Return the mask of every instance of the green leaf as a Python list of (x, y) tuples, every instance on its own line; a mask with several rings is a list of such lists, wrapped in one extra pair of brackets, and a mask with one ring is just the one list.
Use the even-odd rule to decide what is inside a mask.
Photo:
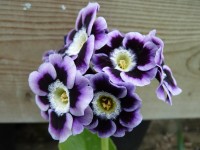
[[(83, 130), (85, 131), (80, 134), (75, 136), (71, 136), (64, 142), (59, 144), (59, 150), (101, 150), (101, 139), (95, 134), (93, 134), (87, 130)], [(117, 150), (116, 147), (111, 139), (109, 139), (109, 150)]]

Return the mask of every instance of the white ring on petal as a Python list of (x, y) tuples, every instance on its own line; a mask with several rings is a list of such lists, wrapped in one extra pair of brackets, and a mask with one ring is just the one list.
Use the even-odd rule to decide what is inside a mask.
[[(105, 92), (98, 92), (94, 94), (94, 97), (92, 102), (93, 110), (94, 114), (102, 118), (107, 119), (114, 119), (119, 115), (121, 111), (121, 107), (120, 102), (115, 96), (109, 93)], [(109, 112), (104, 111), (103, 108), (99, 108), (102, 106), (99, 106), (100, 101), (99, 103), (99, 101), (101, 96), (103, 96), (111, 98), (113, 101), (114, 103), (115, 101), (115, 107), (113, 111)]]
[[(122, 47), (121, 47), (114, 49), (115, 50), (111, 53), (110, 57), (110, 61), (111, 60), (115, 68), (115, 69), (125, 72), (127, 72), (133, 69), (136, 65), (136, 55), (131, 52), (131, 51), (126, 49)], [(125, 60), (121, 60), (123, 61), (127, 61), (124, 63), (127, 63), (127, 67), (124, 69), (122, 69), (119, 65), (119, 61), (120, 57), (124, 57), (127, 59)]]
[(72, 42), (66, 51), (66, 54), (70, 56), (77, 55), (80, 51), (85, 42), (87, 41), (88, 37), (87, 33), (86, 32), (86, 28), (82, 27), (84, 28), (82, 28), (77, 32), (76, 33)]
[[(50, 91), (48, 95), (48, 97), (50, 104), (51, 108), (54, 109), (54, 110), (59, 116), (65, 113), (69, 112), (70, 107), (70, 103), (69, 92), (67, 88), (63, 83), (58, 80), (55, 81), (55, 82), (50, 85), (49, 84), (48, 90)], [(66, 93), (68, 100), (66, 103), (62, 102), (60, 97), (59, 96), (61, 95), (57, 95), (57, 92), (60, 90), (66, 92)]]

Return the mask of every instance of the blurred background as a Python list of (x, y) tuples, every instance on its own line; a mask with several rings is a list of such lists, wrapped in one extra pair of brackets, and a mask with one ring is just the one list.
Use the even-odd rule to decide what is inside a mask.
[[(106, 0), (108, 1), (98, 0), (101, 7), (98, 16), (103, 16), (107, 21), (109, 29), (118, 29), (123, 32), (137, 31), (146, 34), (153, 29), (157, 29), (157, 34), (165, 43), (164, 53), (166, 62), (172, 70), (179, 86), (183, 91), (181, 95), (173, 98), (173, 106), (170, 106), (156, 98), (155, 91), (158, 84), (155, 80), (151, 85), (144, 88), (138, 88), (137, 92), (143, 100), (142, 112), (144, 119), (143, 123), (139, 126), (131, 133), (122, 138), (113, 139), (116, 143), (119, 150), (184, 150), (200, 150), (200, 65), (200, 0), (194, 0)], [(59, 49), (64, 45), (63, 36), (69, 32), (74, 26), (76, 17), (80, 9), (88, 4), (88, 0), (25, 0), (0, 0), (0, 134), (0, 150), (12, 149), (23, 150), (44, 149), (57, 150), (57, 142), (52, 140), (47, 131), (47, 123), (41, 118), (39, 110), (34, 101), (34, 96), (30, 90), (27, 83), (28, 76), (31, 71), (36, 70), (41, 61), (41, 56), (46, 50), (55, 49)]]

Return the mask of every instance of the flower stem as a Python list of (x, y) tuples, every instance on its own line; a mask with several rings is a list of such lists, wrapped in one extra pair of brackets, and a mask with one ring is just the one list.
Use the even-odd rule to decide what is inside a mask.
[(101, 138), (101, 150), (109, 150), (109, 138)]

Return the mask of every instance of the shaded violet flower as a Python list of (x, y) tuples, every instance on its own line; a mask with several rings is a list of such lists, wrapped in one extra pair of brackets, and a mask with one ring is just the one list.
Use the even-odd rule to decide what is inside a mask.
[(90, 60), (95, 49), (99, 49), (104, 46), (107, 42), (108, 38), (106, 33), (107, 29), (107, 25), (106, 20), (102, 17), (100, 17), (96, 18), (96, 15), (99, 10), (100, 7), (98, 3), (89, 3), (85, 8), (81, 9), (76, 20), (76, 22), (75, 29), (71, 30), (65, 37), (65, 49), (66, 47), (65, 54), (66, 54), (74, 59), (76, 65), (78, 70), (83, 74), (86, 72), (89, 67)]
[(48, 62), (49, 60), (49, 56), (52, 54), (56, 54), (58, 52), (55, 50), (49, 50), (45, 52), (44, 53), (42, 59), (43, 62)]
[(126, 131), (130, 131), (135, 127), (142, 121), (142, 117), (140, 112), (141, 102), (139, 96), (135, 93), (134, 89), (135, 90), (133, 85), (129, 83), (123, 83), (122, 85), (118, 85), (111, 83), (108, 76), (104, 73), (98, 73), (94, 75), (86, 75), (89, 79), (94, 90), (94, 96), (92, 101), (90, 105), (93, 110), (94, 115), (93, 120), (90, 125), (86, 127), (95, 133), (98, 133), (99, 137), (103, 138), (113, 136), (120, 137), (124, 136)]
[(41, 114), (45, 119), (49, 120), (49, 131), (53, 139), (58, 140), (61, 142), (65, 141), (69, 136), (73, 134), (73, 135), (81, 133), (84, 129), (83, 125), (88, 125), (92, 120), (93, 115), (91, 109), (89, 105), (93, 97), (93, 90), (91, 86), (89, 86), (89, 80), (81, 75), (79, 71), (77, 71), (74, 62), (70, 57), (66, 56), (64, 58), (59, 54), (51, 54), (48, 58), (49, 60), (41, 65), (38, 70), (31, 73), (29, 77), (29, 85), (31, 89), (36, 95), (35, 99), (38, 106), (41, 110)]
[(149, 41), (153, 43), (157, 50), (156, 53), (155, 58), (154, 62), (155, 60), (156, 65), (161, 65), (163, 63), (164, 59), (163, 51), (164, 47), (164, 43), (160, 38), (156, 36), (156, 30), (151, 30), (153, 31), (150, 31), (148, 35), (145, 37), (145, 41)]
[(130, 82), (137, 86), (142, 86), (150, 84), (150, 81), (155, 77), (157, 70), (157, 66), (162, 60), (162, 56), (163, 42), (159, 39), (155, 37), (155, 31), (150, 32), (149, 35), (145, 36), (137, 32), (130, 32), (124, 35), (117, 30), (115, 30), (107, 34), (109, 39), (107, 45), (100, 49), (101, 50), (96, 50), (93, 56), (92, 61), (92, 65), (93, 69), (97, 72), (104, 72), (109, 75), (110, 79), (115, 83), (126, 82)]
[(174, 79), (171, 69), (166, 65), (162, 65), (164, 66), (160, 66), (158, 67), (158, 71), (156, 77), (156, 78), (159, 82), (159, 85), (156, 91), (157, 97), (162, 100), (166, 102), (171, 105), (172, 105), (172, 96), (174, 96), (180, 94), (182, 91), (177, 85), (175, 78)]

